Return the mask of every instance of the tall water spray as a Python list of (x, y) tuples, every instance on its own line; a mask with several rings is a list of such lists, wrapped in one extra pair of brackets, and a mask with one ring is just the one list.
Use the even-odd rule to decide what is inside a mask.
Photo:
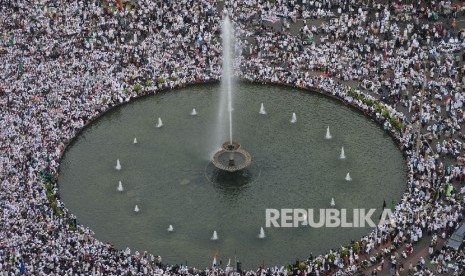
[(222, 36), (223, 58), (221, 82), (218, 116), (218, 123), (216, 129), (216, 138), (215, 145), (221, 145), (225, 139), (225, 135), (227, 132), (225, 128), (228, 124), (229, 128), (229, 135), (228, 140), (231, 144), (233, 140), (232, 114), (233, 110), (233, 47), (234, 43), (233, 30), (233, 26), (227, 15), (222, 23)]
[(223, 30), (223, 49), (224, 47), (223, 73), (222, 77), (224, 77), (226, 82), (228, 99), (228, 106), (229, 128), (229, 140), (232, 145), (232, 113), (233, 109), (232, 104), (232, 86), (233, 68), (232, 60), (233, 62), (232, 53), (232, 49), (231, 44), (233, 43), (232, 39), (233, 33), (232, 24), (227, 16), (224, 21)]
[[(211, 164), (217, 169), (224, 172), (235, 172), (243, 170), (252, 164), (252, 156), (242, 147), (238, 141), (233, 141), (233, 118), (232, 114), (234, 110), (233, 105), (233, 92), (234, 86), (233, 81), (234, 77), (233, 66), (234, 56), (233, 52), (234, 48), (233, 26), (227, 15), (225, 17), (222, 24), (223, 55), (222, 66), (222, 74), (219, 105), (218, 122), (216, 128), (216, 139), (214, 145), (221, 145), (220, 148), (213, 149), (214, 151), (211, 155)], [(229, 126), (229, 139), (223, 137), (227, 135), (226, 126)]]

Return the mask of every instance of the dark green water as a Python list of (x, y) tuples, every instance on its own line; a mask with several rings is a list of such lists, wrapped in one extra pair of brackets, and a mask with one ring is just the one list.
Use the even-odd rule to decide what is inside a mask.
[[(405, 187), (405, 165), (401, 154), (394, 142), (378, 125), (354, 110), (334, 100), (312, 93), (283, 87), (242, 84), (236, 89), (233, 118), (234, 140), (238, 140), (254, 157), (255, 182), (237, 188), (210, 183), (204, 174), (212, 149), (219, 147), (213, 138), (217, 121), (218, 84), (191, 87), (144, 98), (110, 111), (87, 128), (68, 149), (62, 161), (59, 182), (62, 198), (67, 208), (77, 216), (79, 223), (90, 227), (99, 239), (123, 249), (129, 246), (132, 250), (145, 251), (162, 256), (165, 263), (186, 263), (198, 267), (209, 267), (216, 251), (224, 264), (236, 257), (247, 268), (257, 268), (264, 260), (267, 265), (280, 265), (307, 258), (310, 253), (318, 254), (360, 238), (369, 232), (370, 228), (265, 228), (267, 239), (257, 239), (260, 227), (265, 226), (265, 208), (329, 208), (332, 196), (336, 202), (336, 208), (381, 208), (384, 200), (399, 199)], [(261, 101), (265, 106), (268, 116), (258, 115)], [(297, 112), (297, 124), (289, 124), (292, 112)], [(165, 125), (159, 129), (153, 127), (159, 116)], [(120, 193), (115, 190), (120, 179), (126, 191)], [(339, 160), (341, 145), (345, 148), (346, 160)], [(115, 171), (116, 159), (121, 159), (122, 171)], [(329, 125), (333, 139), (323, 139)], [(210, 241), (214, 229), (218, 232), (219, 240)], [(344, 179), (348, 171), (354, 180), (347, 183)], [(193, 107), (200, 114), (195, 117), (189, 115)], [(176, 231), (170, 233), (165, 231), (171, 223)], [(133, 211), (136, 203), (142, 211), (136, 215)], [(139, 144), (132, 144), (135, 136)]]

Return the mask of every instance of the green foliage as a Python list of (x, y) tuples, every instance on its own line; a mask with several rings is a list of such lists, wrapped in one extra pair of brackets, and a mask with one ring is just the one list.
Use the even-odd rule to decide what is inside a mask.
[(50, 171), (46, 169), (38, 173), (38, 179), (45, 182), (54, 183), (55, 181), (54, 175), (50, 173)]
[(335, 259), (335, 255), (334, 254), (330, 254), (328, 257), (331, 263), (334, 264)]
[(55, 201), (51, 203), (50, 206), (52, 209), (55, 215), (61, 216), (63, 215), (63, 211), (59, 208), (58, 209), (58, 205), (57, 201)]
[(379, 103), (375, 103), (374, 106), (374, 108), (377, 113), (381, 113), (383, 109), (383, 106)]
[(147, 87), (151, 87), (152, 86), (152, 82), (149, 80), (148, 80), (144, 82), (144, 86)]
[(365, 99), (365, 95), (362, 93), (357, 92), (354, 88), (351, 88), (349, 92), (348, 93), (349, 96), (355, 99), (363, 101)]
[(157, 78), (157, 83), (162, 84), (166, 83), (165, 82), (165, 79), (164, 78), (160, 76), (160, 77)]
[(353, 98), (356, 98), (357, 96), (357, 94), (353, 88), (349, 90), (348, 95)]
[(142, 86), (138, 83), (134, 85), (134, 90), (138, 95), (142, 90)]
[(383, 108), (382, 114), (384, 118), (389, 119), (390, 119), (390, 115), (389, 111), (385, 108)]
[(395, 117), (392, 117), (390, 120), (391, 125), (396, 129), (396, 130), (401, 131), (405, 128), (405, 125), (402, 123), (401, 123), (399, 119)]
[(63, 211), (62, 209), (58, 207), (58, 203), (53, 190), (54, 189), (54, 185), (51, 183), (54, 182), (49, 180), (51, 179), (55, 179), (53, 175), (51, 174), (49, 174), (51, 178), (42, 178), (42, 179), (46, 184), (45, 183), (46, 195), (47, 199), (51, 209), (53, 210), (54, 214), (59, 216), (63, 215)]
[(52, 192), (48, 192), (47, 190), (46, 196), (49, 203), (53, 203), (55, 201), (55, 197), (53, 193)]
[(348, 257), (350, 253), (348, 248), (343, 248), (341, 252), (341, 256), (344, 257)]

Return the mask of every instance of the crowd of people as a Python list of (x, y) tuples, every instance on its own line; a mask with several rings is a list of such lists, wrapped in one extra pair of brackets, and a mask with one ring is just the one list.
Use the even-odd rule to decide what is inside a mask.
[[(257, 271), (245, 271), (246, 275), (351, 275), (367, 272), (374, 275), (386, 266), (392, 275), (405, 271), (413, 275), (431, 275), (441, 273), (460, 275), (465, 272), (465, 255), (463, 249), (456, 251), (441, 246), (464, 219), (465, 175), (461, 127), (464, 121), (463, 107), (465, 103), (463, 56), (465, 46), (464, 35), (456, 24), (464, 16), (462, 7), (451, 1), (430, 2), (410, 1), (408, 5), (392, 1), (326, 0), (248, 0), (234, 1), (194, 0), (124, 1), (122, 10), (115, 1), (96, 0), (66, 1), (42, 0), (32, 2), (26, 0), (4, 1), (0, 1), (0, 106), (0, 177), (0, 275), (35, 274), (75, 275), (82, 274), (225, 275), (234, 269), (216, 267), (203, 269), (163, 264), (160, 257), (144, 252), (121, 251), (94, 238), (91, 230), (79, 224), (61, 201), (56, 181), (60, 158), (66, 146), (85, 125), (110, 108), (142, 95), (192, 84), (219, 80), (221, 73), (221, 21), (226, 14), (234, 21), (236, 40), (235, 68), (237, 76), (247, 81), (294, 86), (315, 91), (340, 99), (377, 120), (398, 143), (407, 160), (408, 176), (405, 193), (396, 205), (393, 217), (368, 235), (341, 248), (282, 267), (261, 268)], [(429, 253), (416, 263), (404, 264), (418, 244), (425, 240), (430, 244)]]

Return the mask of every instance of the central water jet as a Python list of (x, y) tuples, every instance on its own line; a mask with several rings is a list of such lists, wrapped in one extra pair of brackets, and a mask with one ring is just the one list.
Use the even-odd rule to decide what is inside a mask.
[(227, 15), (223, 22), (222, 29), (223, 51), (222, 82), (220, 106), (219, 107), (220, 112), (219, 117), (220, 121), (219, 126), (219, 130), (224, 123), (221, 119), (223, 115), (224, 108), (226, 107), (228, 116), (229, 134), (229, 141), (223, 143), (221, 149), (214, 154), (212, 158), (212, 164), (221, 171), (232, 172), (240, 171), (246, 168), (251, 164), (252, 158), (248, 152), (241, 148), (241, 145), (237, 142), (233, 140), (233, 120), (232, 116), (233, 108), (233, 79), (233, 52), (232, 48), (233, 40), (233, 27)]

